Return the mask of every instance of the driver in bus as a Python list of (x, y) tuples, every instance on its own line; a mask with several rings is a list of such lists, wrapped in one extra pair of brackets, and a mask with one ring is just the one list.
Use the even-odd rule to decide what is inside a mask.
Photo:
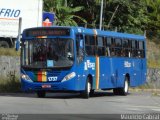
[(54, 60), (54, 61), (58, 61), (58, 56), (56, 54), (55, 50), (53, 49), (51, 44), (48, 45), (47, 54), (47, 59)]

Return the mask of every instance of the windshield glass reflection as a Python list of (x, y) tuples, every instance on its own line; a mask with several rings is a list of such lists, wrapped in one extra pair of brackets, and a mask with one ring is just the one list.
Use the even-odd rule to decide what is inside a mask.
[(54, 39), (38, 39), (30, 41), (29, 40), (24, 42), (23, 44), (22, 51), (22, 65), (27, 67), (40, 68), (58, 67), (65, 67), (72, 66), (73, 64), (73, 40), (69, 39), (56, 38)]

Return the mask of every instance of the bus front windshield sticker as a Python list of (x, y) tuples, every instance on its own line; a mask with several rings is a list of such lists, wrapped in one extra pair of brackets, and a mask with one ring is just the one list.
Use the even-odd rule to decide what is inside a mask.
[(47, 60), (47, 67), (54, 67), (54, 63), (53, 60)]

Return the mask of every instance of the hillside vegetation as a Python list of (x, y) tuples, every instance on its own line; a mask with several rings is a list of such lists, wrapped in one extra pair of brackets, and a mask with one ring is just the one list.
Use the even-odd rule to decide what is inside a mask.
[(17, 52), (17, 50), (16, 52), (14, 48), (0, 48), (0, 55), (11, 56), (20, 56), (20, 51)]
[(157, 44), (154, 42), (147, 40), (147, 59), (148, 67), (151, 68), (160, 68), (160, 44)]

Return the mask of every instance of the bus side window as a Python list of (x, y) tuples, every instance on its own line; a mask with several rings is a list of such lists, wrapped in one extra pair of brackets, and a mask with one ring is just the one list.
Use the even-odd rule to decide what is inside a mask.
[(121, 39), (117, 38), (115, 40), (115, 52), (116, 56), (121, 56), (122, 47), (122, 43)]
[(110, 47), (110, 55), (112, 56), (116, 56), (115, 49), (115, 45), (116, 47), (114, 38), (111, 38), (112, 43)]
[(112, 39), (109, 37), (107, 37), (106, 40), (106, 47), (110, 47), (112, 43)]
[(95, 56), (96, 50), (96, 41), (94, 36), (90, 35), (86, 35), (85, 38), (85, 50), (87, 55), (91, 56)]
[(105, 38), (105, 44), (106, 48), (105, 52), (106, 50), (106, 55), (109, 56), (114, 56), (115, 52), (114, 51), (115, 44), (114, 46), (114, 39), (110, 37), (106, 37), (108, 38)]
[(132, 44), (131, 40), (127, 41), (129, 42), (128, 45), (128, 57), (132, 57), (132, 51), (131, 47), (132, 49)]
[(137, 53), (139, 58), (144, 58), (145, 57), (144, 52), (144, 42), (143, 41), (139, 41), (138, 44), (138, 51), (137, 49), (138, 53)]
[(131, 45), (132, 51), (132, 57), (137, 57), (137, 41), (136, 40), (132, 40), (132, 47)]
[(104, 42), (104, 38), (99, 36), (97, 38), (97, 52), (98, 56), (105, 56), (105, 51)]
[(77, 36), (76, 34), (76, 44), (77, 58), (77, 62), (79, 63), (83, 61), (84, 55), (84, 46), (83, 35), (82, 34), (78, 34)]
[(143, 40), (143, 58), (145, 58), (145, 44)]
[(123, 49), (123, 53), (124, 51), (123, 56), (125, 57), (129, 57), (129, 41), (127, 39), (123, 39), (122, 43)]

